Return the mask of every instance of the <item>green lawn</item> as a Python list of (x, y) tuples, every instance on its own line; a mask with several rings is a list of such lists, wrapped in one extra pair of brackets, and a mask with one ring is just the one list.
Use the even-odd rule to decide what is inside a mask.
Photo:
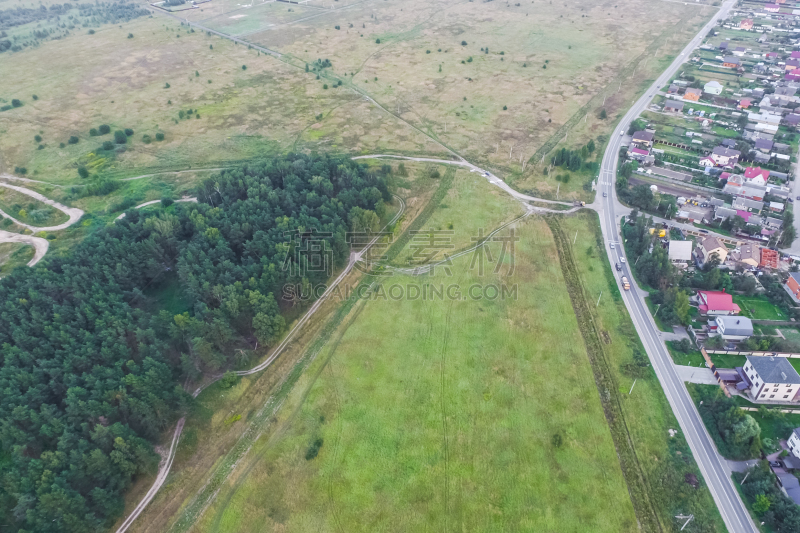
[(770, 302), (765, 297), (759, 296), (753, 296), (749, 297), (740, 295), (733, 295), (733, 302), (739, 305), (741, 309), (741, 314), (752, 319), (767, 320), (786, 320), (789, 318), (780, 309)]
[[(341, 329), (323, 349), (277, 415), (278, 428), (271, 438), (258, 443), (197, 525), (198, 531), (247, 531), (281, 525), (283, 531), (455, 531), (466, 527), (479, 531), (637, 531), (637, 522), (564, 282), (552, 237), (544, 220), (535, 219), (521, 226), (514, 273), (501, 276), (469, 269), (470, 257), (455, 259), (451, 277), (441, 270), (429, 277), (393, 276), (375, 288), (374, 296), (358, 304)], [(517, 299), (495, 300), (385, 298), (397, 287), (502, 283), (519, 285)]]

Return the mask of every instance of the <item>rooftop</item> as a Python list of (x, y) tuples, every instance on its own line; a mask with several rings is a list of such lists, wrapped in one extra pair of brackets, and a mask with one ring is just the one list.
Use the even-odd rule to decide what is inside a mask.
[(729, 294), (722, 291), (699, 291), (698, 295), (704, 303), (700, 305), (700, 311), (732, 311), (737, 314), (740, 310), (738, 305), (732, 302), (732, 296)]
[(691, 260), (692, 245), (692, 241), (679, 241), (671, 240), (669, 243), (669, 248), (668, 255), (670, 260), (685, 261)]
[(652, 141), (655, 135), (651, 132), (645, 131), (638, 131), (633, 134), (632, 138), (633, 140)]
[(752, 322), (749, 318), (742, 316), (717, 316), (715, 322), (724, 329), (724, 335), (739, 336), (751, 336), (753, 333), (753, 327)]
[(800, 376), (790, 363), (785, 358), (768, 356), (746, 356), (747, 360), (765, 383), (792, 384), (800, 384)]

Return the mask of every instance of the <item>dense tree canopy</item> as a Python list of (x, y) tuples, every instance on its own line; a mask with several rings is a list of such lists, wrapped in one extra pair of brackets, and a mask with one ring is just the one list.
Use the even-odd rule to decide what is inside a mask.
[[(198, 204), (175, 204), (150, 212), (131, 211), (121, 220), (92, 234), (65, 257), (51, 258), (30, 269), (17, 269), (0, 284), (0, 519), (28, 531), (98, 531), (109, 525), (122, 511), (122, 494), (137, 474), (153, 470), (158, 463), (151, 444), (190, 399), (176, 383), (204, 371), (217, 371), (228, 364), (235, 349), (272, 342), (284, 327), (277, 298), (286, 283), (320, 283), (349, 256), (348, 229), (374, 228), (391, 196), (384, 180), (347, 159), (291, 155), (280, 159), (253, 163), (214, 176), (198, 187)], [(190, 310), (174, 315), (161, 306), (156, 288), (171, 280), (178, 283)], [(316, 258), (308, 253), (310, 241), (320, 244), (332, 264), (316, 269)]]

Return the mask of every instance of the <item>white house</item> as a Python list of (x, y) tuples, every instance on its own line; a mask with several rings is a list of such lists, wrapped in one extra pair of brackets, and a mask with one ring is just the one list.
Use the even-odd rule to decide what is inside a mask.
[(743, 316), (717, 316), (714, 321), (716, 328), (716, 334), (722, 336), (723, 339), (730, 341), (742, 341), (748, 339), (753, 333), (752, 321), (748, 318)]
[(798, 458), (800, 458), (800, 428), (795, 428), (787, 441), (787, 446), (792, 454), (793, 455)]
[(704, 85), (703, 92), (710, 94), (716, 95), (720, 95), (724, 87), (718, 82), (712, 80)]
[(800, 376), (786, 358), (766, 356), (747, 356), (743, 370), (748, 379), (750, 386), (750, 394), (753, 399), (763, 401), (788, 402), (796, 401), (797, 394), (800, 389)]
[(691, 261), (692, 249), (693, 245), (691, 241), (683, 241), (669, 240), (668, 258), (674, 263), (678, 262), (681, 263), (686, 263)]

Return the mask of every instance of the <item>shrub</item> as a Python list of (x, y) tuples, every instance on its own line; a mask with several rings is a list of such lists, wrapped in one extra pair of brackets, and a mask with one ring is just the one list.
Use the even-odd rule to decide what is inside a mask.
[(127, 37), (128, 39), (132, 39), (134, 37), (132, 33), (129, 33)]
[(27, 169), (24, 167), (15, 167), (15, 173), (18, 174), (23, 175), (27, 174)]
[(127, 137), (124, 131), (120, 130), (116, 130), (114, 134), (114, 139), (117, 144), (125, 144), (127, 141)]
[(306, 460), (312, 460), (317, 456), (319, 451), (323, 444), (323, 438), (319, 437), (310, 445), (307, 451), (305, 456)]
[(462, 46), (466, 46), (467, 44), (467, 42), (466, 41), (462, 41), (461, 44)]
[(95, 128), (91, 128), (89, 132), (90, 136), (99, 136), (99, 133), (97, 129)]
[(38, 100), (38, 96), (35, 94), (33, 94), (32, 97), (33, 100)]
[(223, 375), (220, 381), (221, 386), (226, 389), (228, 389), (236, 385), (239, 380), (239, 376), (233, 372), (229, 371)]
[(11, 104), (13, 107), (17, 108), (22, 106), (23, 105), (21, 101), (18, 99), (12, 99)]
[(110, 126), (105, 124), (102, 125), (98, 128), (100, 135), (104, 135), (110, 133)]
[(124, 134), (129, 137), (133, 135), (134, 133), (134, 132), (132, 129), (128, 128), (125, 129), (124, 130)]
[(600, 119), (606, 120), (605, 119), (607, 118), (607, 113), (605, 109), (603, 108), (600, 113)]
[(111, 141), (104, 141), (102, 145), (102, 149), (108, 151), (112, 150), (114, 147), (114, 143)]
[(426, 50), (426, 54), (430, 54), (432, 52), (430, 50)]
[(168, 207), (174, 203), (174, 200), (169, 197), (165, 196), (161, 198), (161, 205), (164, 207)]
[(155, 137), (157, 141), (163, 141), (165, 137), (164, 134), (159, 132), (158, 134), (157, 132)]
[(246, 65), (242, 65), (242, 70), (246, 70), (247, 69)]
[(65, 143), (61, 142), (59, 145), (60, 148), (64, 148), (66, 146)]
[(336, 25), (335, 28), (336, 30), (340, 30), (340, 26), (338, 25)]
[(379, 38), (377, 39), (376, 40), (376, 44), (380, 44), (380, 42), (381, 42)]
[(76, 144), (79, 142), (79, 138), (76, 136), (71, 136), (68, 141), (69, 144)]
[(506, 109), (507, 111), (507, 107), (505, 104), (503, 107), (504, 112)]
[(95, 30), (91, 29), (88, 32), (89, 35), (91, 35), (95, 34)]
[(323, 89), (326, 89), (324, 90), (328, 89), (328, 85), (326, 84), (324, 84), (323, 87)]
[(43, 140), (42, 139), (41, 135), (38, 135), (38, 134), (34, 136), (35, 141), (38, 143), (39, 143)]
[(45, 148), (46, 147), (42, 144), (39, 144), (37, 148), (39, 150), (41, 150)]
[(145, 134), (142, 138), (142, 142), (146, 144), (150, 144), (152, 142), (152, 138), (149, 135)]
[(170, 88), (170, 84), (169, 83), (165, 83), (164, 89), (165, 88)]
[(84, 179), (88, 178), (89, 174), (88, 169), (84, 166), (79, 166), (78, 169), (78, 173), (80, 177)]

